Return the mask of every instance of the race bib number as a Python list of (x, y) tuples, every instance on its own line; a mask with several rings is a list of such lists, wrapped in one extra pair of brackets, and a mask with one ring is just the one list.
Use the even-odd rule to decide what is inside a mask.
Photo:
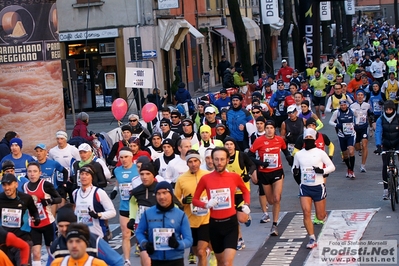
[(17, 209), (2, 208), (2, 226), (8, 227), (11, 228), (19, 228), (21, 227), (22, 211), (23, 210)]
[(159, 251), (172, 250), (172, 249), (168, 244), (169, 237), (174, 233), (174, 228), (153, 228), (153, 237), (154, 249)]
[(52, 184), (55, 184), (53, 182), (53, 178), (51, 177), (45, 176), (47, 177), (42, 177), (42, 179)]
[(58, 171), (56, 173), (56, 177), (57, 181), (62, 182), (63, 182), (63, 173)]
[(278, 108), (279, 106), (279, 111), (283, 112), (285, 107), (284, 105), (284, 101), (283, 101), (279, 103)]
[(305, 183), (314, 183), (316, 178), (316, 175), (313, 169), (314, 168), (305, 168), (303, 171), (303, 179)]
[(83, 223), (87, 225), (88, 227), (93, 226), (93, 218), (89, 215), (88, 206), (83, 205), (83, 207), (81, 204), (81, 209), (77, 210), (77, 222), (79, 223)]
[(320, 90), (315, 90), (314, 95), (317, 97), (322, 97), (322, 91)]
[(381, 112), (382, 110), (382, 106), (377, 102), (373, 102), (373, 108), (374, 112)]
[(376, 75), (377, 73), (378, 75), (382, 74), (382, 73), (381, 69), (377, 69), (376, 71)]
[(365, 114), (361, 113), (359, 117), (359, 124), (362, 125), (366, 123), (367, 123), (367, 116)]
[(141, 217), (148, 208), (151, 208), (147, 206), (143, 206), (139, 205), (138, 208), (136, 216), (135, 223), (138, 224), (141, 218)]
[(220, 189), (216, 189), (210, 190), (211, 197), (212, 199), (216, 199), (218, 203), (217, 205), (213, 207), (213, 210), (220, 210), (227, 209), (231, 208), (231, 197), (230, 188), (222, 188)]
[(43, 205), (39, 202), (34, 204), (36, 205), (39, 215), (39, 217), (42, 221), (43, 220), (46, 218), (45, 211)]
[(269, 154), (265, 153), (263, 157), (264, 161), (263, 159), (264, 162), (268, 162), (269, 164), (267, 168), (276, 168), (278, 165), (278, 154)]
[(350, 135), (354, 133), (354, 124), (352, 123), (343, 123), (343, 133), (347, 135)]
[(327, 74), (327, 77), (326, 77), (329, 81), (333, 81), (334, 77), (335, 76), (331, 74)]
[(396, 67), (394, 66), (390, 66), (389, 69), (390, 72), (396, 72)]
[[(202, 208), (195, 206), (194, 207), (192, 203), (190, 204), (191, 212), (191, 213), (197, 216), (205, 216), (207, 215), (209, 210), (206, 208)], [(200, 197), (200, 201), (206, 203), (208, 202), (207, 196), (203, 196), (205, 197)]]
[(389, 97), (391, 100), (395, 100), (396, 98), (396, 92), (389, 92)]
[(133, 187), (132, 183), (122, 183), (118, 185), (120, 186), (119, 187), (121, 200), (129, 200), (130, 198), (129, 190), (130, 191), (131, 191)]

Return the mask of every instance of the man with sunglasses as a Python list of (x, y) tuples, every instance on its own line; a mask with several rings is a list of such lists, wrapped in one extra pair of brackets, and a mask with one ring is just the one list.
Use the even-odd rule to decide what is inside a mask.
[(151, 135), (151, 134), (148, 129), (143, 126), (139, 121), (139, 116), (135, 114), (131, 114), (130, 116), (129, 114), (129, 124), (131, 127), (132, 137), (137, 137), (140, 139), (140, 143), (143, 148), (145, 146), (148, 139)]
[(203, 125), (208, 125), (211, 129), (211, 138), (215, 138), (216, 136), (216, 125), (222, 123), (222, 120), (216, 118), (216, 111), (214, 107), (213, 106), (209, 106), (205, 108), (205, 118), (203, 122)]
[(162, 134), (162, 138), (163, 140), (167, 139), (171, 139), (174, 143), (173, 146), (174, 148), (174, 146), (180, 138), (179, 134), (171, 130), (171, 122), (169, 119), (163, 118), (160, 122), (160, 126)]
[(263, 116), (262, 109), (262, 107), (258, 105), (254, 105), (253, 107), (252, 105), (251, 111), (253, 119), (250, 121), (246, 123), (246, 129), (248, 133), (249, 139), (249, 148), (251, 144), (251, 136), (257, 131), (256, 128), (256, 124), (257, 118)]
[(183, 133), (182, 123), (181, 119), (181, 115), (179, 111), (177, 110), (173, 110), (171, 114), (171, 130), (176, 133), (180, 135), (184, 134)]
[(182, 138), (180, 139), (186, 139), (190, 140), (192, 146), (193, 145), (198, 144), (199, 140), (197, 135), (195, 131), (194, 130), (194, 124), (191, 119), (190, 119), (187, 118), (182, 121), (183, 133), (180, 137)]

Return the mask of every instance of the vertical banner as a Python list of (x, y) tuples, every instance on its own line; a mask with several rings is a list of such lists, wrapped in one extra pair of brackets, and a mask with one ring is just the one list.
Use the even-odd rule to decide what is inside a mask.
[[(300, 32), (304, 42), (304, 48), (306, 60), (305, 59), (306, 63), (309, 61), (314, 61), (314, 48), (315, 44), (314, 39), (314, 33), (316, 32), (313, 24), (314, 18), (313, 10), (312, 1), (303, 1), (300, 5), (300, 9), (301, 23)], [(317, 32), (319, 32), (319, 29), (317, 29)]]
[(346, 15), (355, 15), (355, 1), (353, 0), (347, 0), (344, 2), (345, 6), (345, 11)]
[(55, 131), (65, 128), (62, 81), (62, 73), (60, 55), (60, 44), (58, 40), (58, 20), (55, 0), (28, 1), (24, 0), (15, 0), (11, 1), (0, 1), (0, 88), (0, 114), (1, 120), (0, 135), (1, 139), (7, 131), (17, 131), (23, 142), (23, 152), (32, 154), (34, 146), (40, 143), (44, 143), (51, 147), (55, 145)]
[(280, 18), (279, 19), (278, 4), (278, 0), (260, 0), (261, 10), (262, 18), (262, 22), (265, 26), (265, 24), (269, 24), (278, 23)]
[(325, 1), (327, 2), (320, 2), (320, 20), (323, 21), (330, 21), (331, 19), (331, 2), (329, 1)]

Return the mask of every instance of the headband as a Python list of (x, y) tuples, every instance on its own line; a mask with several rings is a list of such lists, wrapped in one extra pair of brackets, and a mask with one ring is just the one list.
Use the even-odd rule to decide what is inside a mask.
[(125, 150), (121, 150), (119, 153), (119, 157), (124, 156), (128, 156), (133, 157), (133, 153), (130, 151)]
[(201, 160), (201, 158), (199, 154), (190, 154), (186, 156), (186, 161), (188, 162), (190, 159), (195, 158), (197, 158), (200, 162)]
[(66, 236), (66, 239), (69, 240), (71, 238), (79, 238), (83, 240), (88, 246), (89, 244), (89, 240), (87, 239), (86, 238), (82, 233), (77, 230), (73, 230), (73, 231), (68, 232)]

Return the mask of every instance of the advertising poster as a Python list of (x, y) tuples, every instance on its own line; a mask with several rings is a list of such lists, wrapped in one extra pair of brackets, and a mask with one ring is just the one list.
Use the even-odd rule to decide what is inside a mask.
[(60, 52), (60, 44), (58, 40), (58, 20), (55, 0), (42, 0), (34, 1), (18, 0), (8, 1), (0, 0), (0, 115), (1, 119), (0, 138), (3, 138), (7, 131), (17, 131), (23, 142), (23, 152), (31, 154), (36, 144), (44, 143), (49, 147), (55, 146), (55, 131), (65, 128), (62, 82), (62, 74)]

